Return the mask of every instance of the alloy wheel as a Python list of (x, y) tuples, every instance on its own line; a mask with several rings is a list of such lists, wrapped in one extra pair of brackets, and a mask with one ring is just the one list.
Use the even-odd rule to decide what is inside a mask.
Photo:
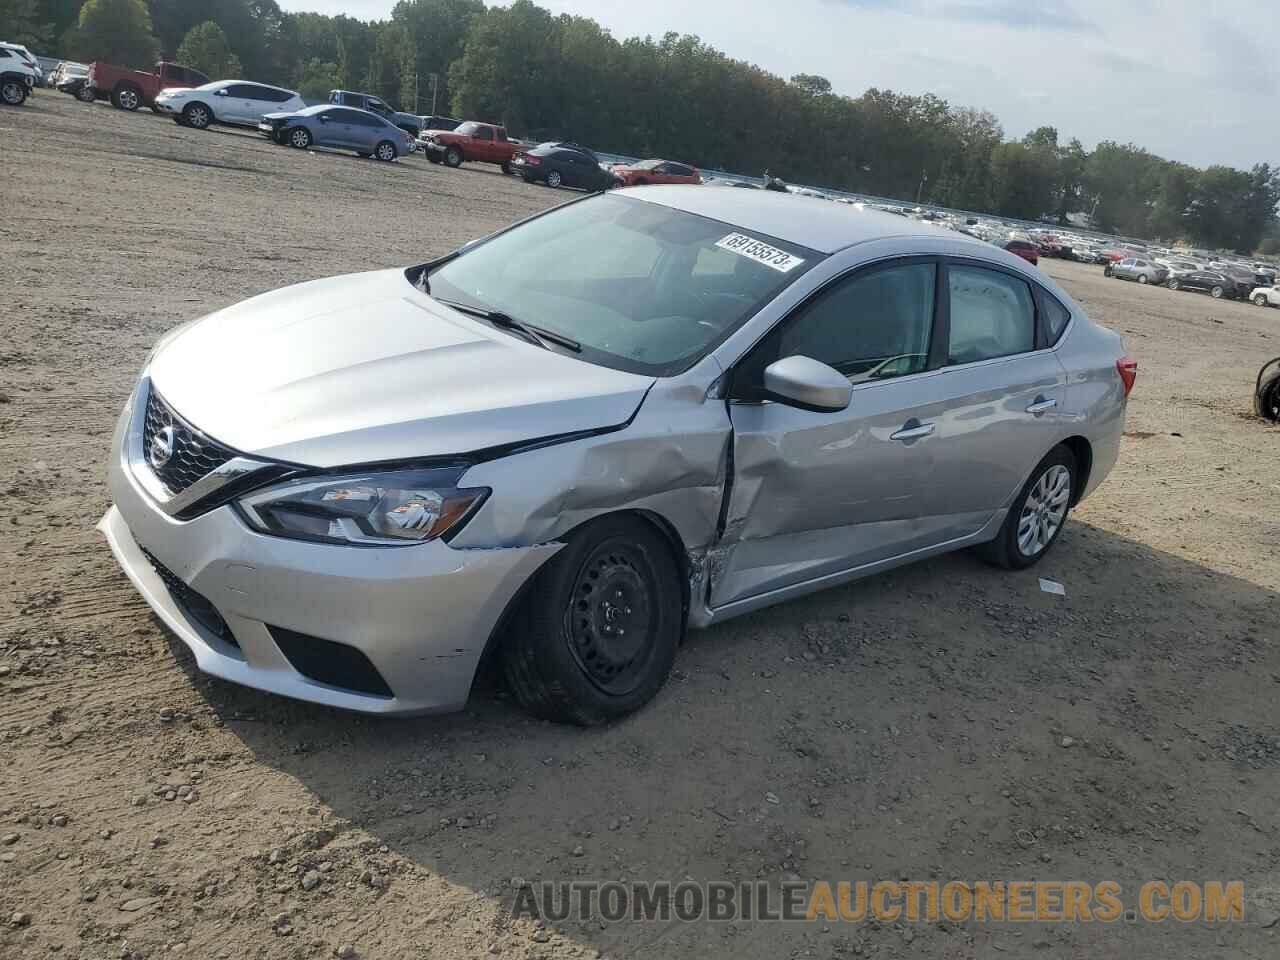
[(83, 102), (93, 102), (96, 98), (96, 92), (94, 88), (84, 84), (76, 93), (76, 98)]
[(7, 103), (11, 105), (17, 105), (22, 103), (25, 98), (25, 92), (22, 88), (20, 82), (11, 80), (4, 82), (0, 89), (0, 97)]
[(394, 146), (388, 143), (381, 143), (377, 149), (377, 158), (382, 161), (390, 161), (395, 159), (395, 150)]
[(122, 108), (128, 111), (136, 110), (140, 104), (140, 99), (136, 90), (126, 88), (117, 95), (118, 102)]
[(560, 173), (556, 171), (552, 171), (547, 174), (546, 182), (549, 187), (558, 188), (562, 181)]
[(1019, 551), (1026, 557), (1034, 557), (1045, 550), (1064, 522), (1071, 494), (1071, 471), (1063, 464), (1052, 464), (1029, 491), (1023, 504), (1017, 531), (1017, 543)]
[(631, 544), (615, 539), (601, 544), (584, 562), (575, 580), (566, 617), (568, 625), (567, 637), (571, 653), (588, 679), (604, 692), (617, 696), (628, 694), (643, 680), (652, 645), (652, 633), (656, 624), (656, 614), (652, 602), (653, 586), (649, 581), (643, 556)]
[(1210, 291), (1211, 296), (1216, 299), (1220, 299), (1224, 294), (1224, 288), (1220, 286), (1214, 286)]
[(290, 135), (290, 144), (296, 148), (305, 149), (310, 145), (310, 136), (306, 130), (299, 128), (293, 131)]

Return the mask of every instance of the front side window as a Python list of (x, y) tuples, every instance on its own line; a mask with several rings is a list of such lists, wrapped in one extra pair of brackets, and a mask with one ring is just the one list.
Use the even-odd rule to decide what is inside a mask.
[(665, 377), (686, 370), (824, 256), (807, 248), (756, 235), (729, 224), (641, 200), (606, 194), (575, 202), (478, 244), (432, 271), (427, 279), (431, 296), (497, 311), (580, 342), (582, 359), (623, 370)]
[(935, 304), (936, 266), (932, 263), (914, 263), (880, 269), (834, 283), (771, 332), (744, 361), (735, 375), (734, 397), (749, 400), (763, 399), (763, 371), (774, 361), (798, 354), (818, 360), (847, 375), (852, 383), (893, 378), (926, 370)]
[(469, 121), (463, 123), (456, 127), (455, 132), (463, 136), (476, 136), (481, 127), (479, 123), (473, 121)]
[(487, 141), (492, 141), (494, 137), (492, 128), (482, 127), (476, 131), (475, 137), (480, 140)]
[(953, 265), (949, 268), (950, 318), (949, 362), (953, 364), (967, 363), (1030, 351), (1034, 348), (1035, 330), (1035, 309), (1031, 290), (1027, 282), (1007, 274), (983, 268)]

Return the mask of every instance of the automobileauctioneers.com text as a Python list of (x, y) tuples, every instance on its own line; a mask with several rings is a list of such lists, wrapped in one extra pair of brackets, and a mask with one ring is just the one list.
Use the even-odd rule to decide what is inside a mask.
[(776, 885), (763, 881), (654, 882), (580, 881), (525, 883), (517, 891), (512, 907), (513, 916), (554, 921), (709, 921), (856, 922), (862, 921), (1091, 922), (1238, 922), (1244, 919), (1245, 894), (1243, 882), (1150, 880), (1128, 890), (1115, 880), (1093, 883), (1072, 880), (940, 881), (791, 881)]

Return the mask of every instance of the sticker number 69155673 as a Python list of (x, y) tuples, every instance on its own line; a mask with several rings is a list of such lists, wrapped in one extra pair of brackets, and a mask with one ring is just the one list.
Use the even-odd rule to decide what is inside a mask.
[(785, 273), (804, 263), (804, 259), (793, 255), (749, 236), (738, 233), (732, 233), (717, 241), (716, 246), (754, 260), (780, 272)]

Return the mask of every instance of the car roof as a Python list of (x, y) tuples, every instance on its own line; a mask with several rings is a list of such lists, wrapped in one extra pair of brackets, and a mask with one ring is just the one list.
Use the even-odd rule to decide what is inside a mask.
[(969, 241), (954, 231), (870, 209), (862, 210), (823, 199), (763, 190), (708, 190), (695, 186), (674, 185), (629, 188), (619, 191), (625, 195), (727, 223), (826, 253), (832, 253), (858, 243), (888, 237), (918, 236), (934, 238), (948, 238), (980, 248), (987, 246), (979, 241)]

